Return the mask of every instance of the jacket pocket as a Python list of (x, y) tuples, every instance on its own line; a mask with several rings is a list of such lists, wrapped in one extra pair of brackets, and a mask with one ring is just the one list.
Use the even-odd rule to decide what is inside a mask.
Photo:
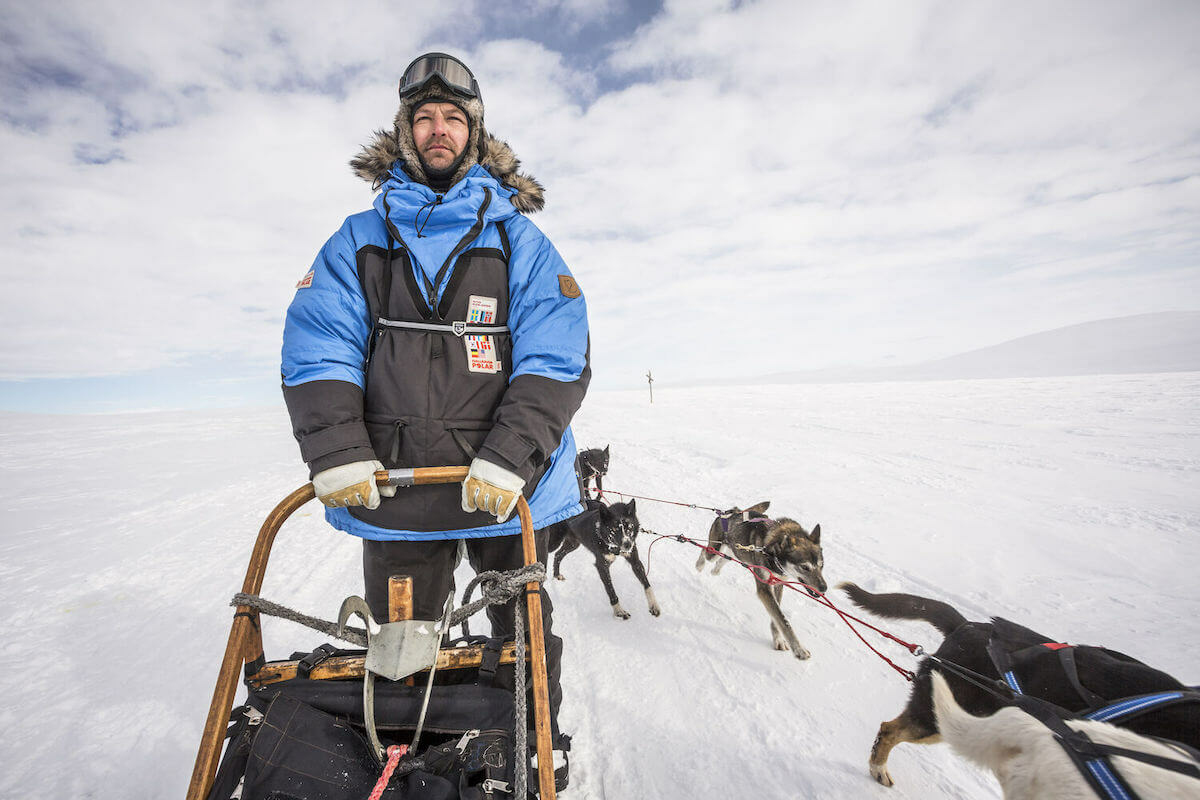
[(403, 464), (402, 449), (407, 422), (402, 419), (391, 419), (377, 418), (369, 416), (364, 420), (371, 443), (378, 459), (389, 469), (412, 465)]
[(453, 444), (454, 449), (470, 461), (476, 457), (478, 450), (486, 439), (493, 426), (492, 420), (448, 420), (443, 423), (444, 430)]

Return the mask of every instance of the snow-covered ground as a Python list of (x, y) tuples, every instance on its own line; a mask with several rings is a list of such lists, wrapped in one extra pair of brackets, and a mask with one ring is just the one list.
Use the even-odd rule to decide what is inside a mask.
[[(610, 487), (635, 494), (721, 507), (771, 499), (772, 513), (822, 525), (828, 579), (946, 599), (972, 619), (1002, 614), (1056, 638), (1122, 649), (1195, 684), (1200, 637), (1200, 373), (1153, 375), (659, 390), (650, 406), (644, 392), (592, 393), (574, 426), (582, 446), (612, 444)], [(3, 689), (0, 797), (170, 798), (184, 794), (231, 618), (228, 599), (240, 586), (251, 544), (264, 515), (306, 477), (282, 407), (263, 410), (94, 416), (0, 415), (0, 593), (6, 618), (0, 672)], [(878, 787), (866, 773), (867, 753), (879, 723), (898, 714), (908, 693), (905, 681), (861, 645), (834, 615), (794, 593), (783, 604), (813, 658), (805, 663), (771, 649), (767, 620), (745, 572), (731, 565), (718, 576), (695, 574), (696, 548), (663, 540), (649, 554), (649, 569), (664, 616), (651, 618), (630, 570), (615, 564), (614, 581), (632, 620), (614, 620), (590, 561), (581, 551), (565, 560), (566, 583), (552, 582), (557, 631), (566, 639), (564, 727), (576, 737), (569, 798), (995, 798), (996, 782), (939, 747), (898, 747), (890, 762), (896, 788)], [(360, 592), (358, 542), (326, 528), (315, 504), (298, 511), (277, 540), (262, 594), (320, 616), (333, 617), (343, 596)], [(641, 523), (654, 531), (704, 537), (710, 513), (639, 500)], [(268, 657), (319, 644), (321, 635), (271, 619), (265, 629)], [(885, 625), (908, 640), (936, 647), (937, 633), (924, 624)], [(884, 651), (911, 667), (907, 653), (892, 645)]]

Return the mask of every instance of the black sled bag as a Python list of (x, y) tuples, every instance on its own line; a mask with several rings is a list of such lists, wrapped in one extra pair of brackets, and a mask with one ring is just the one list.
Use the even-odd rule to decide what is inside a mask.
[[(363, 720), (362, 680), (312, 680), (297, 678), (250, 689), (246, 705), (234, 709), (227, 747), (208, 800), (231, 800), (241, 782), (241, 800), (367, 800), (384, 769), (369, 746)], [(426, 768), (391, 780), (381, 797), (393, 800), (504, 800), (512, 797), (513, 697), (511, 691), (511, 666), (496, 673), (456, 669), (452, 679), (466, 682), (433, 686), (418, 754), (426, 763)], [(425, 687), (375, 679), (375, 724), (382, 745), (411, 744)], [(363, 651), (337, 651), (346, 655)]]

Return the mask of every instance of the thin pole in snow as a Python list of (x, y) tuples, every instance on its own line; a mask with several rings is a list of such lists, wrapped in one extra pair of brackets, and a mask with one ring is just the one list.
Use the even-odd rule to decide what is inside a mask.
[(650, 403), (653, 404), (653, 390), (652, 385), (654, 380), (650, 371), (648, 370), (646, 377), (647, 377), (648, 381), (650, 397)]

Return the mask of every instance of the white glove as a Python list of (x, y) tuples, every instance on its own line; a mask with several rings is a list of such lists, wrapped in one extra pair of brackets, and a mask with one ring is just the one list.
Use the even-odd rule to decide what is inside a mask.
[(471, 464), (468, 475), (463, 482), (462, 503), (463, 510), (469, 512), (483, 510), (496, 516), (498, 522), (502, 523), (506, 521), (515, 507), (525, 480), (511, 471), (479, 458), (474, 458)]
[(390, 497), (395, 495), (397, 487), (393, 486), (378, 487), (376, 483), (375, 472), (384, 468), (379, 460), (364, 460), (346, 464), (320, 471), (314, 476), (312, 481), (317, 498), (327, 507), (362, 506), (372, 510), (379, 508), (382, 496)]

